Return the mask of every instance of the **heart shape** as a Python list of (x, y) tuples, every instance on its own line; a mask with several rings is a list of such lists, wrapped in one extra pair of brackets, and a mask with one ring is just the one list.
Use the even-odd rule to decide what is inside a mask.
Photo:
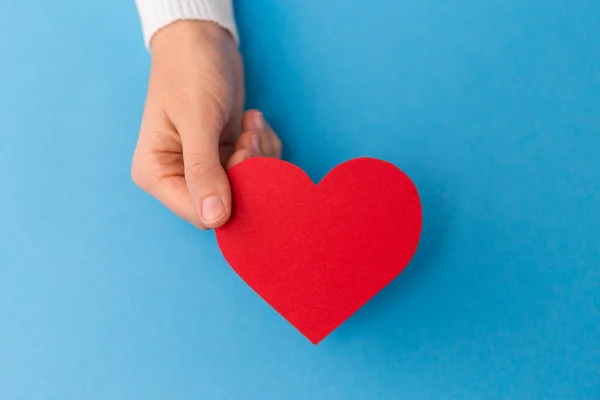
[(317, 185), (299, 168), (287, 162), (272, 158), (255, 157), (238, 164), (229, 171), (234, 207), (230, 221), (215, 231), (219, 246), (228, 263), (250, 287), (313, 343), (317, 344), (401, 273), (416, 251), (422, 227), (422, 210), (417, 190), (411, 179), (395, 166), (385, 161), (369, 158), (357, 158), (338, 165)]

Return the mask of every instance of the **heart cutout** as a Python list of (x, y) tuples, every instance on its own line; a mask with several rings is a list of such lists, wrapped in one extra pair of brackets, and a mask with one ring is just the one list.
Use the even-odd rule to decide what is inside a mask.
[(422, 210), (417, 189), (409, 177), (391, 163), (371, 158), (358, 158), (340, 164), (327, 174), (319, 184), (315, 185), (303, 170), (287, 162), (272, 158), (255, 157), (238, 164), (229, 171), (234, 206), (231, 218), (224, 226), (216, 230), (218, 244), (227, 262), (249, 286), (315, 345), (341, 324), (402, 272), (413, 256), (418, 246), (422, 225)]

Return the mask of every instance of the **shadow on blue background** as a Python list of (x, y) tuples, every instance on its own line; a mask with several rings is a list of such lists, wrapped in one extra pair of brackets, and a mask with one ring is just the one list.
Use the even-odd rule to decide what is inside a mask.
[(600, 397), (600, 39), (600, 4), (596, 0), (560, 1), (370, 1), (238, 2), (237, 12), (247, 73), (248, 106), (261, 108), (283, 138), (286, 158), (305, 169), (316, 181), (337, 164), (355, 156), (372, 156), (392, 161), (412, 177), (420, 191), (424, 210), (424, 230), (418, 253), (404, 273), (316, 348), (309, 343), (242, 283), (221, 258), (212, 233), (197, 232), (132, 185), (128, 170), (143, 107), (149, 63), (133, 2), (14, 2), (0, 0), (0, 127), (0, 399), (459, 399), (595, 399)]

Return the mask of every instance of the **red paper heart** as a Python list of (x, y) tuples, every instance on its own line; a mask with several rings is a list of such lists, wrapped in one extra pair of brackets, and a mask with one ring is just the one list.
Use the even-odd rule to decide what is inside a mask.
[(392, 164), (377, 159), (359, 158), (338, 165), (317, 185), (299, 168), (280, 159), (251, 158), (232, 168), (229, 173), (233, 193), (234, 211), (228, 223), (216, 230), (219, 246), (229, 264), (248, 285), (313, 343), (318, 343), (347, 319), (402, 271), (415, 253), (421, 233), (422, 211), (417, 189), (409, 177)]

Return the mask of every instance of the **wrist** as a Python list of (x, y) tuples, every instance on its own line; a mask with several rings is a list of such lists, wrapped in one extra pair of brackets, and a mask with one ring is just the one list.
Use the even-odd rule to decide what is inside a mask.
[(180, 20), (169, 24), (157, 31), (154, 35), (150, 43), (150, 49), (153, 54), (180, 47), (188, 47), (201, 42), (207, 42), (218, 43), (224, 40), (230, 40), (235, 46), (235, 42), (229, 31), (212, 21), (196, 20)]

